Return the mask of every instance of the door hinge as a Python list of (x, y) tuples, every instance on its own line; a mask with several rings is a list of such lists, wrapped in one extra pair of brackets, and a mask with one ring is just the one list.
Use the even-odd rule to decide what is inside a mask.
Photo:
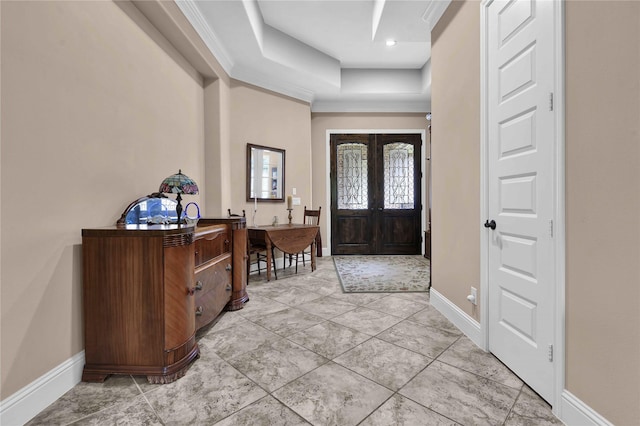
[(552, 91), (550, 94), (549, 92), (549, 111), (553, 111), (554, 109), (554, 95)]
[(553, 220), (549, 220), (549, 235), (552, 239), (554, 235), (554, 227)]
[(553, 345), (551, 344), (549, 345), (548, 346), (548, 358), (549, 362), (553, 362)]

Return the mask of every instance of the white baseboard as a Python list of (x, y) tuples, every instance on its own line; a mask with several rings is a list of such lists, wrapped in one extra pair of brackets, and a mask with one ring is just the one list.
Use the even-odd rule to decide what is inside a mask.
[(562, 392), (561, 404), (559, 417), (567, 426), (613, 426), (610, 422), (570, 392), (567, 389)]
[(480, 323), (478, 322), (441, 294), (433, 287), (430, 290), (430, 303), (435, 308), (457, 327), (478, 346), (484, 349)]
[(85, 355), (83, 351), (72, 357), (4, 400), (0, 402), (0, 424), (4, 426), (14, 426), (23, 425), (63, 395), (81, 381), (82, 373), (85, 362)]

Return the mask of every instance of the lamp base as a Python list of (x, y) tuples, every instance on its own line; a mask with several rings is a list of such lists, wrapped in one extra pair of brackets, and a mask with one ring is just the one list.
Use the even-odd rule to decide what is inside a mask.
[(177, 203), (176, 207), (177, 221), (178, 227), (180, 227), (182, 220), (182, 214), (183, 208), (181, 204), (181, 201), (182, 199), (180, 194), (178, 194), (176, 199)]

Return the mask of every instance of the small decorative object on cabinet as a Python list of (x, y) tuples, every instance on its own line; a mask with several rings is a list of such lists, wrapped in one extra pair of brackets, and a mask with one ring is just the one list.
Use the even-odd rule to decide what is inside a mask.
[(240, 310), (248, 299), (246, 288), (247, 231), (245, 218), (200, 219), (197, 226), (179, 226), (175, 224), (158, 224), (156, 205), (165, 209), (161, 216), (167, 218), (175, 217), (175, 201), (156, 195), (144, 197), (129, 205), (116, 226), (94, 229), (83, 229), (83, 280), (85, 351), (85, 364), (82, 381), (103, 381), (111, 374), (146, 375), (150, 383), (169, 383), (183, 376), (191, 362), (199, 356), (199, 350), (196, 340), (196, 331), (214, 320), (224, 310)]

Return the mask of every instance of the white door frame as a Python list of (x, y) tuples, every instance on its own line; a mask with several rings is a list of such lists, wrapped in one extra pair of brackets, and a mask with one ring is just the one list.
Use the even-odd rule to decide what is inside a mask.
[[(555, 293), (554, 344), (554, 395), (552, 403), (554, 414), (559, 415), (565, 382), (565, 204), (565, 19), (564, 0), (554, 1), (554, 26), (555, 84), (553, 101), (556, 126), (555, 131), (555, 150), (554, 179), (556, 198), (554, 202), (554, 241), (556, 257), (555, 280), (557, 288)], [(481, 301), (480, 324), (481, 348), (488, 351), (489, 345), (489, 329), (488, 325), (489, 311), (488, 278), (489, 274), (488, 261), (489, 234), (482, 225), (483, 221), (489, 218), (488, 192), (488, 130), (487, 115), (488, 107), (487, 40), (488, 7), (494, 0), (481, 0), (480, 69), (481, 85), (480, 126), (481, 130), (480, 141), (480, 184), (480, 220), (477, 225), (480, 232), (480, 275)]]
[[(325, 185), (327, 213), (324, 220), (326, 232), (326, 243), (328, 248), (323, 247), (323, 251), (331, 255), (331, 186), (330, 168), (331, 166), (330, 147), (330, 142), (331, 134), (421, 134), (421, 145), (421, 195), (422, 201), (421, 224), (421, 234), (422, 238), (426, 229), (425, 202), (426, 192), (426, 177), (424, 171), (424, 167), (426, 164), (426, 129), (326, 129), (325, 158)], [(424, 244), (421, 245), (422, 254), (424, 254)]]

